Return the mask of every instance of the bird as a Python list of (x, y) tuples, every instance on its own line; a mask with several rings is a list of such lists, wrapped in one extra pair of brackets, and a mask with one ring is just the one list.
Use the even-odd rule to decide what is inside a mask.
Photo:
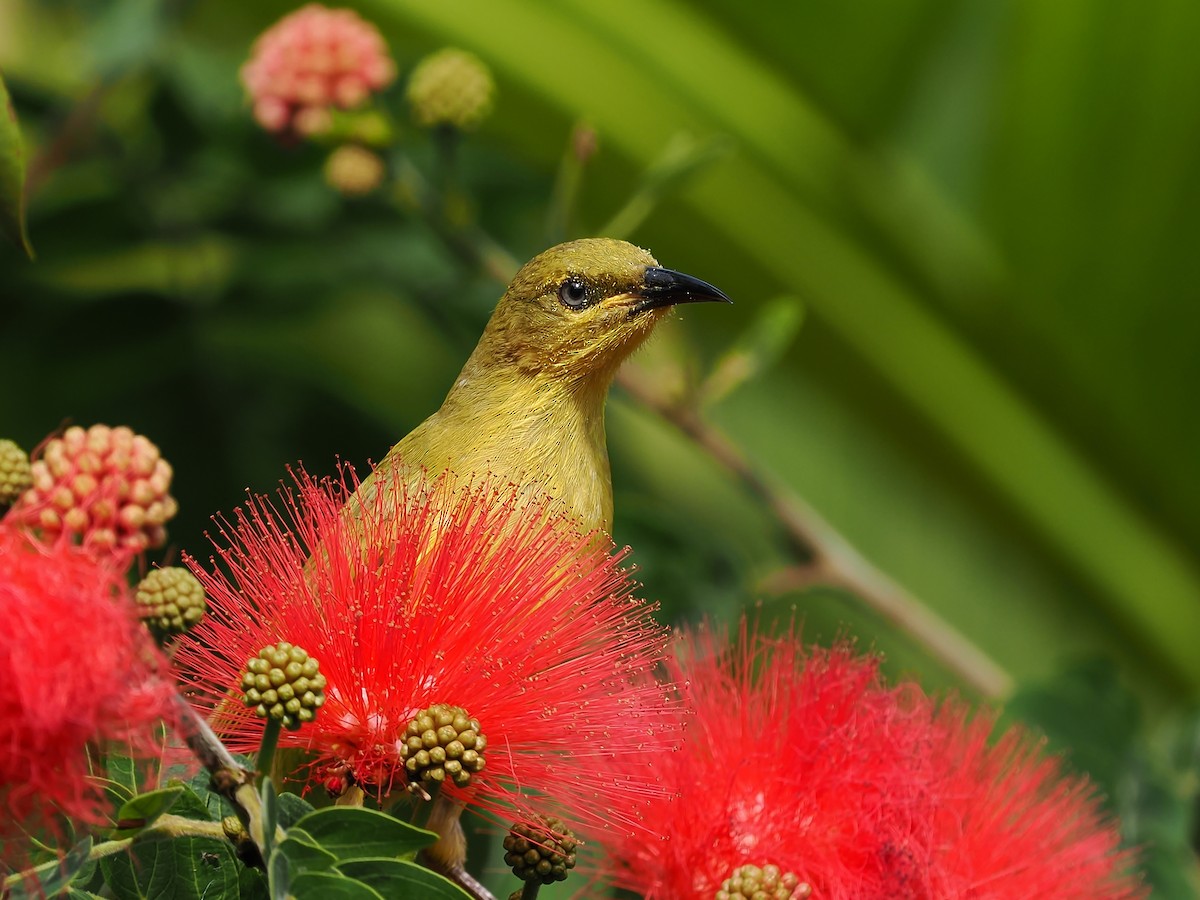
[(450, 472), (460, 476), (487, 475), (552, 500), (584, 533), (613, 531), (613, 498), (605, 425), (605, 401), (619, 366), (680, 303), (732, 302), (726, 294), (704, 280), (661, 266), (649, 252), (623, 240), (586, 237), (546, 249), (521, 267), (499, 300), (482, 335), (439, 409), (393, 446), (355, 493), (361, 503), (402, 466), (407, 480)]

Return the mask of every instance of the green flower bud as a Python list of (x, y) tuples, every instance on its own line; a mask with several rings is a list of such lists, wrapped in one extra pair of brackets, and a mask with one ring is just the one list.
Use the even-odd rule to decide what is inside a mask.
[(275, 718), (290, 730), (295, 730), (302, 724), (313, 720), (317, 711), (325, 701), (326, 678), (318, 672), (318, 661), (300, 648), (282, 641), (276, 645), (263, 648), (256, 657), (248, 661), (242, 678), (243, 702), (261, 718)]
[(460, 130), (469, 130), (478, 125), (490, 111), (494, 92), (494, 81), (486, 65), (473, 54), (454, 48), (446, 48), (424, 58), (416, 67), (410, 77), (406, 95), (416, 121), (421, 127), (451, 126)]
[(159, 640), (186, 632), (201, 620), (206, 610), (206, 599), (204, 589), (197, 579), (186, 569), (177, 566), (151, 570), (136, 586), (136, 599), (141, 617)]
[(503, 843), (505, 851), (505, 862), (521, 880), (546, 884), (565, 880), (570, 870), (575, 867), (578, 842), (574, 835), (561, 820), (554, 817), (537, 816), (537, 823), (518, 823), (513, 825)]
[(11, 506), (32, 486), (33, 479), (30, 458), (17, 444), (10, 440), (0, 438), (0, 507)]
[(484, 752), (487, 742), (480, 730), (480, 722), (471, 718), (463, 708), (444, 704), (435, 704), (417, 715), (408, 725), (404, 734), (401, 753), (410, 782), (439, 784), (448, 779), (460, 788), (470, 784), (472, 775), (482, 770), (485, 765)]
[(811, 886), (807, 883), (802, 882), (798, 876), (790, 872), (783, 873), (777, 865), (766, 865), (762, 867), (747, 864), (735, 869), (729, 878), (724, 881), (721, 888), (716, 892), (714, 900), (801, 900), (811, 895)]

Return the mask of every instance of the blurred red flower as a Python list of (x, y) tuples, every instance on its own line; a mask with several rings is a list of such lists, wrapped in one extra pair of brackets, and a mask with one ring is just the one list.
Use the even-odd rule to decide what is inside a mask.
[[(477, 484), (455, 487), (445, 477), (419, 490), (405, 485), (399, 475), (378, 473), (377, 491), (352, 513), (342, 508), (357, 483), (352, 478), (318, 483), (301, 472), (297, 491), (281, 491), (281, 507), (258, 497), (221, 526), (218, 553), (227, 571), (187, 561), (208, 591), (210, 612), (177, 651), (176, 662), (201, 705), (217, 710), (213, 722), (234, 750), (254, 750), (263, 728), (250, 710), (225, 701), (248, 658), (279, 639), (302, 646), (317, 658), (328, 681), (325, 704), (314, 722), (282, 736), (281, 745), (305, 747), (318, 756), (314, 769), (336, 787), (346, 775), (378, 795), (407, 787), (401, 747), (408, 722), (433, 704), (457, 705), (478, 721), (487, 741), (486, 766), (466, 788), (442, 785), (451, 796), (504, 817), (552, 807), (565, 820), (592, 830), (637, 825), (632, 798), (659, 790), (651, 762), (672, 736), (668, 694), (648, 676), (664, 651), (665, 633), (652, 619), (650, 606), (633, 598), (630, 576), (596, 535), (584, 536), (544, 507), (517, 504), (515, 489)], [(643, 764), (617, 774), (609, 762), (617, 754), (640, 755)]]
[(856, 655), (850, 645), (804, 650), (793, 633), (777, 639), (751, 636), (744, 627), (731, 650), (722, 636), (706, 630), (682, 635), (668, 670), (683, 688), (689, 711), (682, 752), (664, 758), (659, 771), (671, 792), (649, 802), (645, 817), (663, 826), (665, 839), (653, 842), (621, 838), (609, 846), (608, 880), (655, 900), (710, 900), (717, 895), (741, 899), (734, 876), (775, 867), (788, 884), (763, 896), (828, 900), (1006, 900), (1013, 897), (1120, 900), (1144, 896), (1117, 835), (1085, 780), (1063, 774), (1060, 764), (1015, 730), (990, 747), (991, 721), (984, 716), (969, 721), (961, 703), (934, 704), (915, 684), (890, 689), (881, 682), (876, 658)]
[(12, 525), (0, 523), (0, 612), (6, 633), (0, 644), (0, 782), (0, 800), (6, 812), (0, 823), (7, 862), (20, 861), (25, 844), (14, 839), (25, 833), (36, 835), (56, 831), (60, 814), (85, 823), (100, 823), (108, 810), (103, 788), (96, 779), (94, 748), (118, 741), (120, 752), (148, 756), (158, 754), (157, 727), (175, 691), (165, 674), (166, 666), (138, 619), (121, 572), (101, 564), (79, 547), (65, 541), (44, 545)]
[(265, 129), (275, 132), (291, 129), (307, 134), (322, 130), (331, 107), (350, 109), (363, 105), (372, 93), (393, 82), (397, 70), (377, 29), (350, 9), (330, 9), (313, 2), (281, 19), (259, 36), (240, 75), (254, 105), (254, 116)]

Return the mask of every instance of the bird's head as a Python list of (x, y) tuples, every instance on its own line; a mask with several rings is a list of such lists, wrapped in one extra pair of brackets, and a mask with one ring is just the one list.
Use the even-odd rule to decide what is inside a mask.
[(494, 363), (510, 365), (530, 374), (542, 374), (571, 381), (612, 376), (620, 362), (648, 336), (655, 326), (676, 304), (709, 301), (732, 302), (719, 289), (694, 277), (661, 267), (649, 253), (625, 241), (593, 237), (557, 245), (536, 256), (520, 269), (497, 306), (481, 344)]

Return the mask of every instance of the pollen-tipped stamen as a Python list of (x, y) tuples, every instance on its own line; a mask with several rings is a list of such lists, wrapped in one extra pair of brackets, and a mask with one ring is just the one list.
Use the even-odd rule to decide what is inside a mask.
[(812, 890), (810, 885), (791, 872), (782, 872), (778, 866), (770, 864), (760, 867), (749, 863), (735, 869), (714, 896), (714, 900), (802, 900), (811, 896)]
[(409, 781), (415, 785), (440, 784), (448, 780), (460, 788), (470, 785), (472, 776), (485, 768), (484, 753), (487, 743), (478, 720), (471, 718), (463, 708), (446, 704), (434, 704), (410, 721), (404, 733), (401, 754)]
[(570, 870), (575, 867), (578, 842), (572, 831), (557, 817), (537, 816), (535, 821), (514, 824), (503, 842), (505, 863), (512, 868), (514, 875), (527, 883), (548, 884), (566, 879)]

